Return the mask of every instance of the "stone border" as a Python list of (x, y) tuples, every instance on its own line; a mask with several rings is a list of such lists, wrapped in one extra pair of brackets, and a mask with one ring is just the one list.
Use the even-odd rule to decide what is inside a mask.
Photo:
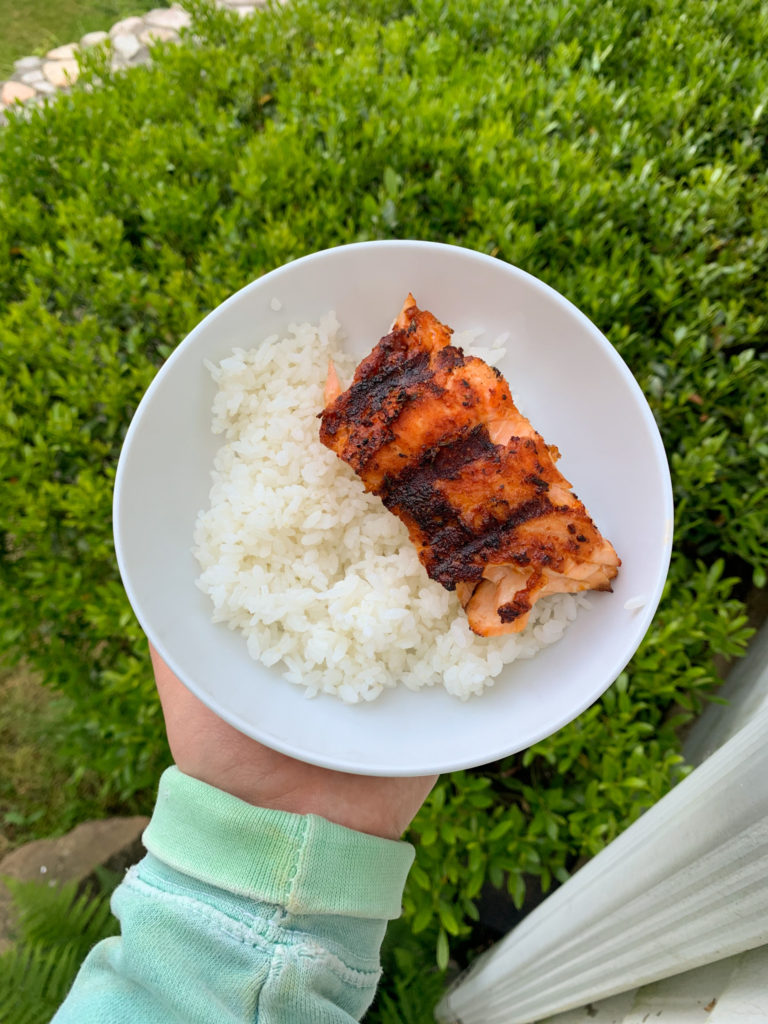
[[(56, 47), (42, 57), (25, 56), (15, 62), (13, 74), (9, 80), (0, 83), (0, 124), (5, 121), (4, 112), (19, 105), (41, 105), (73, 84), (79, 76), (78, 52), (100, 45), (108, 45), (111, 49), (113, 70), (151, 63), (150, 47), (155, 42), (178, 42), (181, 30), (189, 26), (191, 16), (176, 3), (166, 8), (157, 8), (140, 17), (130, 17), (117, 22), (107, 31), (92, 32), (85, 35), (78, 42)], [(265, 4), (265, 0), (215, 0), (216, 6), (233, 11), (244, 17), (251, 15)]]

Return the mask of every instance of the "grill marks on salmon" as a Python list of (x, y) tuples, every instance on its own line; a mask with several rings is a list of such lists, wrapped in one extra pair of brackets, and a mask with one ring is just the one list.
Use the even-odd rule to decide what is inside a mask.
[(377, 494), (389, 510), (404, 522), (428, 575), (450, 590), (456, 590), (473, 632), (485, 637), (522, 630), (536, 601), (549, 593), (608, 590), (621, 562), (610, 543), (605, 540), (555, 464), (560, 452), (547, 444), (515, 406), (507, 384), (499, 371), (451, 344), (452, 330), (418, 307), (410, 294), (392, 329), (357, 367), (351, 386), (343, 392), (332, 365), (326, 383), (325, 408), (321, 415), (320, 440), (358, 473), (367, 490)]

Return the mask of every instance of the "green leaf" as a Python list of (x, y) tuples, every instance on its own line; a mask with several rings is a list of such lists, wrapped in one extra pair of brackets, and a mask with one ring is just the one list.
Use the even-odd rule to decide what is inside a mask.
[(431, 922), (434, 915), (432, 906), (423, 906), (412, 919), (412, 928), (415, 935), (426, 929)]
[(398, 193), (401, 181), (400, 177), (391, 167), (387, 166), (384, 171), (383, 178), (385, 190), (391, 197), (395, 197)]
[(446, 932), (457, 937), (460, 933), (460, 925), (454, 913), (454, 909), (441, 899), (438, 903), (438, 912), (441, 923)]
[(438, 968), (442, 971), (446, 971), (449, 960), (449, 946), (446, 932), (441, 928), (438, 936), (436, 948), (436, 960)]

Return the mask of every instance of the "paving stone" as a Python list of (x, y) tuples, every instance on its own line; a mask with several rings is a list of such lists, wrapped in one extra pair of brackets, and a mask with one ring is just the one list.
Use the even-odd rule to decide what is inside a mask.
[(14, 63), (14, 67), (16, 71), (25, 71), (41, 67), (43, 63), (43, 59), (39, 57), (29, 56), (18, 59)]
[(8, 106), (17, 102), (25, 102), (35, 96), (35, 89), (30, 85), (19, 82), (9, 81), (3, 85), (0, 94), (0, 101), (4, 105)]
[(130, 33), (120, 33), (112, 37), (112, 45), (115, 53), (127, 61), (129, 61), (137, 54), (141, 47), (141, 45), (137, 37)]
[[(66, 835), (56, 839), (36, 840), (14, 850), (0, 861), (0, 876), (7, 876), (21, 881), (42, 880), (52, 884), (75, 881), (81, 883), (90, 878), (97, 867), (102, 866), (121, 872), (143, 856), (139, 838), (150, 820), (139, 816), (130, 818), (116, 818), (82, 823)], [(0, 881), (0, 953), (10, 947), (9, 937), (13, 931), (13, 909), (8, 888)]]
[(45, 79), (35, 83), (34, 86), (36, 92), (44, 96), (48, 96), (55, 95), (58, 91), (57, 87)]
[(109, 35), (113, 40), (117, 35), (126, 34), (135, 34), (141, 31), (144, 27), (144, 19), (134, 16), (119, 21), (112, 26), (109, 31)]
[(86, 48), (98, 45), (102, 43), (109, 38), (109, 34), (105, 31), (97, 31), (88, 33), (81, 38), (80, 43), (81, 47)]
[(154, 9), (144, 16), (144, 21), (149, 25), (178, 30), (188, 26), (191, 21), (190, 15), (185, 11), (174, 8), (164, 8), (162, 9)]
[(77, 80), (79, 73), (79, 67), (77, 61), (73, 60), (64, 60), (62, 61), (48, 61), (43, 66), (43, 71), (46, 78), (53, 85), (59, 87), (63, 87)]
[(68, 44), (50, 50), (46, 55), (47, 59), (52, 60), (71, 60), (75, 59), (78, 47), (74, 44)]
[(140, 42), (145, 45), (150, 45), (155, 42), (179, 41), (178, 33), (174, 29), (151, 26), (139, 35)]
[(44, 75), (42, 69), (38, 68), (26, 72), (20, 76), (20, 81), (27, 84), (33, 84), (44, 80)]

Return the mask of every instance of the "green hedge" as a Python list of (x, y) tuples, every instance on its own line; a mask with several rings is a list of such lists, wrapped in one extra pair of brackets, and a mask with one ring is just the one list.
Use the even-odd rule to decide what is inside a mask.
[(632, 664), (602, 700), (556, 736), (487, 770), (445, 776), (412, 827), (419, 853), (406, 895), (406, 919), (446, 964), (450, 937), (468, 935), (483, 884), (505, 885), (520, 903), (530, 874), (547, 886), (599, 849), (669, 788), (681, 773), (678, 731), (718, 684), (713, 656), (740, 654), (748, 635), (740, 599), (751, 581), (764, 586), (768, 551), (763, 519), (768, 494), (765, 349), (768, 264), (768, 64), (768, 17), (759, 0), (605, 2), (550, 0), (534, 5), (495, 0), (294, 1), (247, 21), (200, 7), (196, 17), (197, 46), (159, 47), (154, 68), (113, 76), (95, 64), (101, 87), (59, 99), (52, 110), (13, 117), (0, 136), (0, 441), (5, 484), (0, 499), (0, 641), (6, 660), (26, 658), (72, 701), (73, 719), (56, 744), (77, 764), (93, 763), (109, 799), (123, 801), (153, 784), (166, 755), (144, 644), (118, 581), (111, 538), (110, 503), (116, 458), (131, 414), (159, 364), (205, 312), (246, 282), (288, 260), (327, 246), (370, 238), (418, 237), (469, 245), (521, 266), (559, 289), (598, 323), (633, 369), (661, 426), (672, 468), (677, 508), (676, 546), (667, 590), (654, 626)]

